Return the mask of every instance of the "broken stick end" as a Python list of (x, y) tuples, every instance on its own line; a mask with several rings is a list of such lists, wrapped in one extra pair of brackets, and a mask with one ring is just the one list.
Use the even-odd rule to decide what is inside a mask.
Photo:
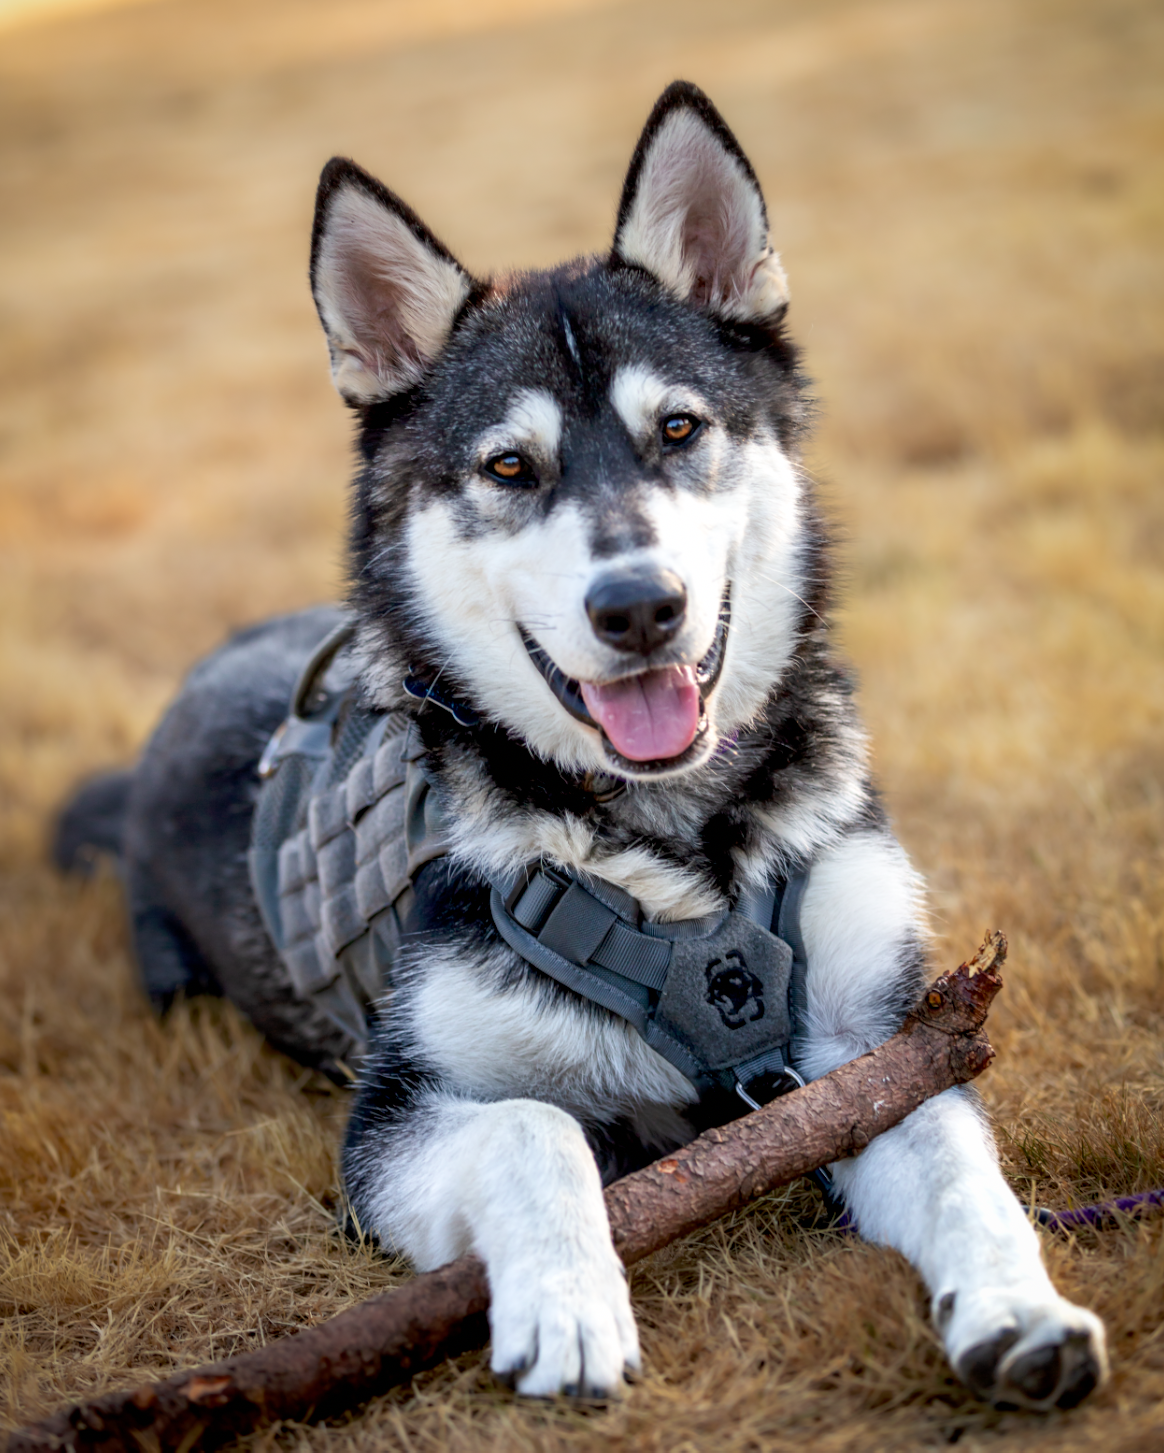
[(988, 930), (981, 945), (975, 954), (959, 968), (966, 971), (969, 977), (974, 977), (980, 973), (1000, 969), (1005, 962), (1008, 950), (1008, 940), (1001, 930)]
[(910, 1017), (916, 1021), (952, 1034), (970, 1034), (983, 1026), (992, 1001), (1003, 984), (999, 971), (1006, 957), (1008, 941), (1001, 931), (991, 930), (976, 953), (953, 972), (941, 976), (933, 982)]

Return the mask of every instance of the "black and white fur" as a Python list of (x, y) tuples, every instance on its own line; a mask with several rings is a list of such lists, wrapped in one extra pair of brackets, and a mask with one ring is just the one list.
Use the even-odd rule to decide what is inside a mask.
[[(400, 706), (409, 670), (474, 708), (481, 724), (467, 728), (431, 704), (416, 715), (455, 844), (418, 887), (425, 930), (402, 957), (362, 1080), (342, 1163), (359, 1224), (428, 1269), (472, 1248), (486, 1260), (492, 1293), (493, 1368), (528, 1395), (612, 1394), (640, 1355), (624, 1274), (610, 1242), (601, 1185), (741, 1108), (705, 1097), (621, 1020), (564, 990), (514, 955), (488, 915), (487, 879), (542, 858), (620, 885), (660, 922), (715, 912), (775, 874), (812, 862), (801, 918), (809, 969), (800, 1071), (818, 1077), (888, 1038), (924, 982), (923, 886), (891, 833), (868, 775), (866, 745), (847, 677), (828, 644), (826, 534), (797, 450), (806, 423), (802, 378), (783, 324), (788, 297), (754, 172), (717, 112), (697, 88), (677, 82), (658, 101), (631, 162), (610, 255), (486, 282), (471, 277), (401, 201), (349, 161), (333, 160), (320, 181), (311, 276), (337, 387), (360, 421), (352, 533), (352, 587), (363, 688), (370, 704)], [(256, 760), (302, 661), (335, 618), (325, 612), (283, 619), (237, 639), (194, 674), (130, 783), (124, 853), (140, 957), (157, 999), (186, 984), (218, 983), (284, 1048), (316, 1064), (339, 1052), (333, 1030), (294, 998), (249, 897), (244, 859)], [(1044, 1270), (1036, 1235), (1001, 1176), (988, 1129), (973, 1094), (955, 1089), (931, 1101), (832, 1175), (863, 1236), (903, 1251), (924, 1278), (951, 1364), (990, 1401), (1038, 1408), (1076, 1403), (1107, 1373), (1103, 1329), (1096, 1317), (1059, 1297)], [(722, 666), (702, 704), (704, 731), (674, 760), (629, 760), (550, 688), (526, 641), (574, 682), (606, 682), (654, 667), (694, 665), (716, 649), (724, 599), (731, 602)], [(678, 629), (632, 658), (596, 632), (586, 606), (597, 579), (679, 577), (687, 604)], [(677, 446), (662, 431), (675, 415), (696, 423)], [(490, 470), (502, 455), (522, 461), (516, 483)]]

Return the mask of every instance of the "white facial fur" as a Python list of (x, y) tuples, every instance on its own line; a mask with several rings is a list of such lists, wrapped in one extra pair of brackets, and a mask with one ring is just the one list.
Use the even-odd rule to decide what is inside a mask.
[(633, 439), (639, 440), (655, 428), (657, 421), (668, 412), (698, 412), (706, 405), (690, 387), (668, 382), (641, 365), (627, 365), (617, 371), (610, 387), (611, 402)]
[[(516, 627), (525, 627), (566, 675), (581, 681), (609, 680), (626, 673), (626, 657), (596, 638), (585, 610), (585, 598), (596, 576), (614, 568), (651, 567), (673, 570), (689, 592), (686, 623), (674, 641), (675, 658), (695, 665), (714, 643), (723, 591), (731, 583), (732, 622), (720, 682), (707, 701), (711, 727), (702, 761), (719, 740), (754, 717), (789, 660), (803, 585), (796, 547), (801, 491), (796, 472), (774, 438), (764, 435), (736, 443), (716, 422), (705, 400), (636, 366), (619, 370), (611, 385), (611, 401), (634, 439), (639, 439), (669, 412), (690, 412), (707, 421), (703, 435), (682, 467), (698, 470), (699, 488), (653, 488), (637, 499), (655, 534), (655, 544), (599, 560), (592, 555), (590, 522), (576, 502), (564, 502), (515, 529), (504, 527), (513, 503), (505, 488), (476, 475), (464, 487), (481, 515), (499, 528), (464, 534), (453, 505), (437, 500), (412, 518), (409, 558), (422, 604), (448, 659), (487, 712), (513, 729), (536, 751), (569, 770), (607, 770), (610, 764), (597, 731), (578, 722), (565, 711), (530, 660)], [(482, 462), (508, 447), (547, 461), (557, 449), (562, 418), (555, 400), (544, 391), (523, 390), (513, 399), (504, 419), (483, 434), (476, 451)]]

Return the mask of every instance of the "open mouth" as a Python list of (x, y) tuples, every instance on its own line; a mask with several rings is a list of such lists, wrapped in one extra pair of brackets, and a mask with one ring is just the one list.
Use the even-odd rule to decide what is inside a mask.
[(526, 650), (563, 707), (578, 720), (599, 730), (612, 765), (643, 772), (672, 770), (697, 756), (709, 728), (704, 702), (716, 684), (723, 665), (730, 622), (730, 590), (724, 590), (713, 643), (704, 657), (695, 665), (670, 665), (633, 673), (604, 684), (581, 682), (565, 675), (539, 643), (523, 628), (519, 627)]

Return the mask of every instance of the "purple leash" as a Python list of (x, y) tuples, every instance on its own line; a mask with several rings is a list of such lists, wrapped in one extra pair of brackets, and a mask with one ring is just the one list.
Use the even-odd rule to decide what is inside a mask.
[(1066, 1210), (1056, 1211), (1045, 1208), (1035, 1208), (1033, 1215), (1037, 1223), (1051, 1230), (1067, 1231), (1084, 1226), (1099, 1228), (1115, 1224), (1119, 1216), (1140, 1219), (1164, 1208), (1164, 1188), (1146, 1192), (1101, 1203)]
[[(1031, 1212), (1035, 1221), (1048, 1230), (1066, 1232), (1085, 1226), (1100, 1229), (1117, 1224), (1119, 1216), (1141, 1219), (1164, 1209), (1164, 1188), (1100, 1203), (1059, 1211), (1038, 1207)], [(856, 1233), (857, 1229), (848, 1212), (843, 1211), (831, 1228), (836, 1231)]]

